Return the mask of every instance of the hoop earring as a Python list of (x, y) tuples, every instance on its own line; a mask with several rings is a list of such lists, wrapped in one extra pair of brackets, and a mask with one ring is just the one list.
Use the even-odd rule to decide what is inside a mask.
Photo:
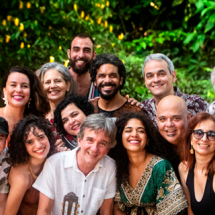
[(30, 103), (31, 99), (30, 97), (28, 104), (28, 108), (30, 108)]
[(6, 95), (4, 95), (4, 98), (3, 98), (5, 106), (7, 107), (8, 105), (8, 101)]
[(191, 144), (190, 154), (194, 154), (194, 150), (192, 145)]

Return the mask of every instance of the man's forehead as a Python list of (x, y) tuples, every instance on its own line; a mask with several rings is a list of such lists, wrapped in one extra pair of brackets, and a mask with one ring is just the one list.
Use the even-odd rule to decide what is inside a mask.
[(88, 128), (86, 128), (84, 134), (85, 139), (87, 137), (95, 138), (104, 139), (105, 141), (109, 140), (109, 139), (108, 135), (107, 137), (104, 130), (102, 129), (95, 130)]
[(145, 72), (147, 73), (151, 72), (149, 73), (156, 73), (160, 71), (168, 70), (169, 71), (167, 62), (164, 60), (150, 60), (150, 61), (146, 63), (145, 68)]
[(184, 108), (178, 107), (169, 107), (165, 106), (167, 107), (159, 107), (157, 112), (157, 116), (160, 117), (167, 117), (182, 116), (180, 117), (186, 116), (186, 112), (182, 109)]
[(74, 39), (71, 44), (71, 48), (75, 47), (88, 48), (92, 49), (93, 48), (93, 44), (91, 40), (89, 39), (91, 38), (83, 38), (78, 37), (74, 38)]

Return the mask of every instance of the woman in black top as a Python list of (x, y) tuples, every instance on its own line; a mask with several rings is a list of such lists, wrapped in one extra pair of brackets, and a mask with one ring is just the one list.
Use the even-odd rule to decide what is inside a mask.
[(215, 116), (211, 115), (207, 113), (200, 113), (193, 117), (189, 123), (187, 131), (185, 135), (183, 147), (183, 160), (179, 166), (179, 171), (183, 188), (189, 204), (188, 211), (188, 215), (210, 215), (215, 214), (215, 182), (214, 178), (215, 170)]
[(86, 97), (81, 96), (77, 96), (70, 94), (66, 99), (59, 103), (54, 113), (54, 120), (57, 130), (61, 135), (61, 137), (66, 147), (70, 149), (74, 149), (77, 145), (77, 140), (76, 138), (78, 133), (80, 129), (80, 126), (87, 116), (94, 113), (94, 109), (92, 104), (88, 101)]

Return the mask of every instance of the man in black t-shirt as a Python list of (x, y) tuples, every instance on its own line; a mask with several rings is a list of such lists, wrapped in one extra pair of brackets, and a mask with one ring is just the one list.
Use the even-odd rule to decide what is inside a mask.
[(125, 67), (123, 63), (116, 55), (110, 54), (101, 54), (96, 57), (93, 61), (92, 66), (90, 70), (91, 81), (93, 82), (97, 89), (101, 97), (97, 100), (92, 102), (95, 108), (95, 113), (105, 113), (109, 117), (117, 117), (121, 111), (142, 111), (139, 107), (131, 105), (120, 93), (120, 89), (122, 89), (124, 85), (126, 76), (126, 71)]

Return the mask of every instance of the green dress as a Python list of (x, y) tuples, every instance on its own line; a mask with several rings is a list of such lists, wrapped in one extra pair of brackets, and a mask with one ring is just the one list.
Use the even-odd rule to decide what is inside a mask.
[(134, 190), (127, 182), (126, 185), (122, 184), (116, 193), (115, 200), (114, 198), (115, 203), (119, 209), (127, 214), (131, 215), (135, 215), (139, 214), (143, 215), (173, 215), (177, 214), (183, 210), (188, 207), (186, 198), (185, 197), (181, 186), (179, 182), (171, 165), (168, 161), (161, 158), (157, 156), (153, 156), (147, 165), (139, 181)]

